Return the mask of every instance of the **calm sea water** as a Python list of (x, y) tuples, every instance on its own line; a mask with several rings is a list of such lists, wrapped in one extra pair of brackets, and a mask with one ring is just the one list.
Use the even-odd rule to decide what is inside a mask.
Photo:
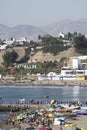
[(3, 121), (8, 118), (8, 113), (6, 112), (0, 112), (0, 121)]
[[(42, 101), (43, 103), (50, 102), (51, 99), (55, 99), (60, 102), (61, 101), (65, 101), (63, 102), (70, 101), (77, 101), (79, 100), (84, 103), (85, 102), (87, 102), (87, 87), (73, 87), (63, 86), (65, 87), (58, 86), (54, 87), (56, 86), (47, 86), (49, 87), (45, 86), (3, 86), (5, 87), (0, 87), (0, 97), (3, 99), (1, 99), (3, 102), (3, 104), (7, 103), (7, 104), (11, 103), (15, 103), (21, 98), (25, 98), (26, 102), (30, 102), (31, 98), (32, 99), (36, 102), (37, 101)], [(49, 98), (40, 98), (43, 96), (49, 96)]]

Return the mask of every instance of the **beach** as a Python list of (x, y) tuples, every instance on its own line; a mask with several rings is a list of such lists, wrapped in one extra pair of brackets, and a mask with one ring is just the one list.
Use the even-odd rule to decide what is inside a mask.
[(73, 121), (71, 122), (76, 123), (78, 128), (85, 128), (83, 129), (87, 130), (87, 115), (81, 115), (77, 117), (75, 121)]
[[(17, 108), (16, 111), (12, 111), (12, 108), (9, 112), (9, 116), (8, 120), (2, 121), (0, 122), (0, 126), (1, 128), (5, 128), (5, 130), (25, 130), (28, 126), (29, 128), (30, 123), (31, 123), (33, 122), (20, 121), (17, 120), (17, 115), (18, 115), (23, 112), (25, 111), (29, 111), (30, 112), (34, 110), (34, 111), (43, 109), (44, 110), (48, 108), (49, 104), (24, 104), (23, 107), (20, 103), (19, 105), (21, 108), (19, 111), (17, 111)], [(28, 84), (24, 83), (24, 84), (19, 83), (17, 84), (20, 88), (22, 84), (22, 88), (23, 87), (27, 85), (29, 88), (29, 85), (35, 86), (33, 85), (41, 86), (39, 85), (45, 86), (43, 85), (51, 86), (49, 85), (54, 86), (58, 86), (58, 85), (66, 87), (67, 86), (79, 86), (84, 87), (82, 86), (86, 87), (87, 86), (87, 82), (85, 81), (36, 81), (38, 82), (33, 81), (32, 83)], [(70, 120), (71, 123), (75, 123), (77, 125), (74, 127), (66, 127), (58, 125), (54, 126), (53, 123), (51, 126), (53, 130), (57, 130), (60, 129), (61, 126), (62, 130), (70, 130), (74, 129), (76, 130), (78, 127), (78, 129), (87, 130), (87, 115), (78, 115), (80, 116), (76, 116), (75, 119), (76, 120)], [(32, 123), (34, 124), (34, 128), (38, 130), (39, 130), (39, 127), (43, 127), (41, 125), (39, 126), (35, 125), (35, 123), (36, 121)], [(17, 105), (19, 104), (11, 104), (12, 106), (16, 108), (17, 107), (19, 106)], [(4, 107), (7, 104), (3, 104)], [(3, 82), (2, 85), (4, 86)], [(8, 107), (11, 108), (11, 106)], [(24, 109), (22, 109), (23, 108), (24, 106)]]
[[(37, 130), (44, 125), (44, 127), (48, 128), (48, 126), (46, 122), (47, 121), (49, 120), (52, 121), (52, 123), (50, 123), (50, 127), (54, 130), (55, 127), (55, 130), (60, 130), (60, 127), (63, 130), (77, 130), (78, 127), (78, 129), (87, 130), (87, 115), (83, 115), (75, 116), (75, 119), (69, 121), (72, 123), (76, 124), (76, 126), (68, 127), (63, 126), (65, 125), (55, 125), (53, 124), (53, 118), (55, 117), (50, 117), (49, 119), (45, 113), (44, 118), (43, 116), (40, 116), (40, 120), (42, 120), (43, 118), (43, 120), (42, 124), (38, 122), (39, 120), (39, 115), (38, 118), (35, 120), (30, 121), (22, 120), (17, 120), (17, 116), (22, 113), (27, 112), (25, 111), (29, 112), (29, 113), (33, 111), (34, 112), (38, 110), (41, 112), (44, 112), (42, 111), (46, 112), (47, 109), (49, 105), (50, 104), (44, 105), (38, 104), (40, 105), (34, 104), (36, 105), (30, 104), (32, 105), (28, 104), (30, 105), (24, 105), (28, 107), (25, 107), (25, 110), (24, 110), (13, 112), (10, 111), (9, 114), (8, 120), (7, 120), (0, 122), (0, 127), (5, 129), (6, 130), (26, 130), (24, 129), (29, 128), (32, 123), (33, 127)], [(19, 106), (23, 107), (25, 106), (21, 105)], [(55, 112), (50, 112), (53, 113)], [(14, 106), (16, 106), (15, 104)]]

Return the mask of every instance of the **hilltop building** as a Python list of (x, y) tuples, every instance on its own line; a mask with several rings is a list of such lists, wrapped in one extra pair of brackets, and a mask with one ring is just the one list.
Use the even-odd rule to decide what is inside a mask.
[(67, 35), (62, 32), (60, 32), (58, 36), (60, 38), (66, 39), (67, 37)]

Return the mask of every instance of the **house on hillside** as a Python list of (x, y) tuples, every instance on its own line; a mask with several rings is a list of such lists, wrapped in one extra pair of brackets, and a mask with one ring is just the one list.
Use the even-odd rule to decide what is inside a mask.
[(58, 36), (58, 38), (66, 39), (67, 37), (67, 35), (62, 32), (60, 32)]

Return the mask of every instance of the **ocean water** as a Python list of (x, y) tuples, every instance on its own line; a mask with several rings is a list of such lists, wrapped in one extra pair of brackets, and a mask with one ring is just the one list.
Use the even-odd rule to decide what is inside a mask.
[(0, 121), (2, 121), (8, 118), (8, 113), (6, 112), (0, 112)]
[[(60, 87), (62, 86), (1, 86), (0, 89), (0, 103), (7, 104), (11, 104), (15, 103), (14, 104), (18, 102), (20, 100), (18, 99), (24, 98), (27, 103), (29, 103), (32, 98), (35, 102), (40, 101), (42, 101), (44, 103), (50, 102), (51, 99), (55, 99), (59, 102), (64, 101), (62, 102), (73, 101), (77, 101), (79, 100), (84, 103), (85, 102), (87, 102), (87, 87), (82, 87), (76, 86), (72, 87), (66, 86)], [(43, 96), (49, 96), (49, 98), (40, 98)]]

